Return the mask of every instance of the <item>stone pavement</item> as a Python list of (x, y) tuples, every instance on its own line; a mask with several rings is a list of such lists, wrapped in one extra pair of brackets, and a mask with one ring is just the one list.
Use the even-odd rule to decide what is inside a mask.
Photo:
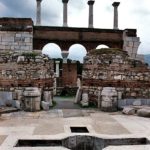
[(62, 97), (56, 96), (55, 95), (54, 100), (56, 103), (57, 105), (53, 108), (56, 109), (81, 109), (81, 108), (78, 104), (74, 104), (74, 98), (76, 97)]
[[(139, 137), (137, 136), (150, 138), (150, 118), (144, 118), (136, 116), (127, 116), (123, 115), (119, 112), (113, 113), (105, 113), (97, 110), (91, 109), (51, 109), (50, 111), (30, 112), (25, 112), (23, 111), (6, 114), (2, 114), (0, 117), (0, 148), (5, 150), (10, 149), (18, 150), (18, 149), (10, 145), (14, 145), (16, 137), (22, 138), (26, 137), (31, 138), (39, 137), (40, 138), (59, 138), (63, 135), (73, 135), (70, 130), (70, 126), (81, 126), (79, 127), (86, 126), (89, 131), (88, 135), (98, 135), (103, 137), (107, 136), (112, 137), (129, 137), (127, 136)], [(20, 148), (19, 150), (23, 150), (25, 148)], [(58, 148), (59, 150), (65, 148)], [(141, 150), (145, 150), (142, 147)], [(38, 149), (36, 148), (30, 148), (33, 149)], [(47, 148), (45, 147), (43, 150)], [(15, 139), (14, 140), (9, 139)]]

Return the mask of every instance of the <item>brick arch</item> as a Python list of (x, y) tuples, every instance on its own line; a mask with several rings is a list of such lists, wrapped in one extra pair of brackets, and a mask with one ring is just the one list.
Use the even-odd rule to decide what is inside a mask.
[(111, 48), (118, 48), (122, 49), (123, 47), (123, 40), (122, 36), (123, 32), (122, 30), (118, 30), (100, 29), (79, 28), (74, 28), (66, 27), (68, 28), (60, 27), (42, 27), (34, 26), (33, 33), (33, 49), (37, 50), (35, 49), (41, 50), (43, 46), (50, 42), (55, 43), (59, 45), (62, 51), (64, 50), (67, 51), (72, 44), (78, 43), (82, 45), (89, 51), (92, 49), (95, 49), (99, 44), (103, 44), (107, 45)]
[(83, 46), (83, 49), (84, 47), (87, 53), (87, 49), (83, 44), (79, 43), (75, 43), (71, 45), (68, 50), (69, 51), (72, 46), (78, 45)]

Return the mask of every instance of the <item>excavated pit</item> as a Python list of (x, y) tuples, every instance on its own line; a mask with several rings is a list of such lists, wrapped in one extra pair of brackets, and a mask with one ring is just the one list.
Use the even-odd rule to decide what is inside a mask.
[(42, 139), (19, 139), (16, 144), (15, 147), (57, 147), (57, 146), (61, 147), (65, 147), (71, 150), (101, 150), (106, 147), (109, 146), (115, 146), (132, 145), (146, 145), (150, 143), (146, 138), (130, 138), (106, 139), (96, 137), (92, 136), (76, 135), (78, 136), (71, 136), (67, 138), (60, 140), (52, 140), (46, 139), (48, 140)]

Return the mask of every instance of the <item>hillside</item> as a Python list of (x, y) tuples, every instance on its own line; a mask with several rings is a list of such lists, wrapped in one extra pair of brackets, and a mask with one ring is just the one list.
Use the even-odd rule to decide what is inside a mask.
[(146, 54), (148, 55), (144, 55), (145, 62), (149, 64), (150, 67), (150, 54)]

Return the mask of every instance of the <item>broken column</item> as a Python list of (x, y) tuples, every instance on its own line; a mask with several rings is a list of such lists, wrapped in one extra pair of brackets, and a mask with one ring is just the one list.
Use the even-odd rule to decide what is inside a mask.
[(67, 19), (68, 18), (67, 13), (68, 9), (67, 11), (67, 4), (69, 0), (62, 0), (63, 4), (63, 26), (66, 27), (68, 26)]
[(59, 77), (60, 73), (59, 75), (59, 67), (60, 61), (55, 61), (56, 65), (56, 77)]
[(36, 15), (36, 25), (41, 25), (41, 4), (42, 0), (36, 0), (37, 4)]
[(35, 87), (27, 87), (23, 93), (25, 106), (25, 110), (28, 111), (39, 111), (40, 109), (41, 97), (41, 93), (39, 89)]
[(115, 2), (111, 5), (114, 7), (114, 22), (113, 29), (118, 29), (118, 7), (120, 3), (121, 2)]
[(93, 6), (95, 1), (94, 0), (90, 0), (88, 1), (89, 9), (89, 22), (88, 26), (89, 28), (93, 28)]

